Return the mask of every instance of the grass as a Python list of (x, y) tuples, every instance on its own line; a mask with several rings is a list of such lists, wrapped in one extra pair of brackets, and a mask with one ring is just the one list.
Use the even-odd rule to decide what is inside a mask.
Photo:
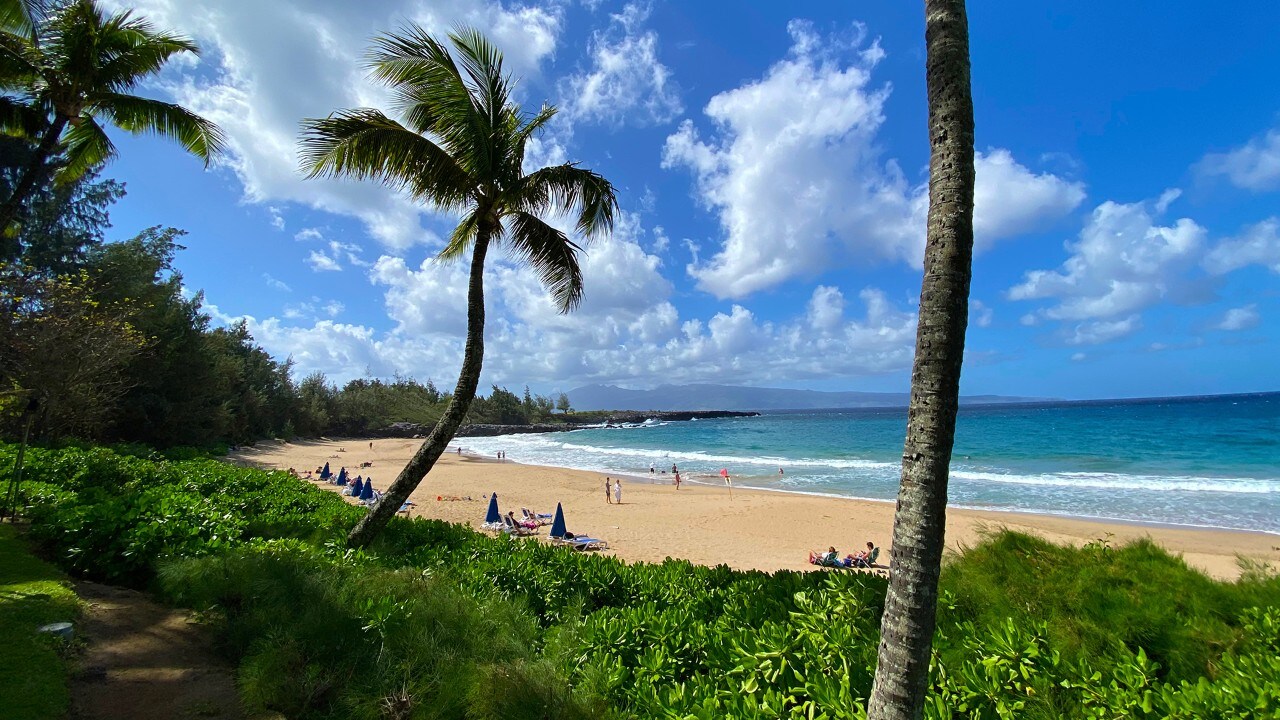
[(59, 652), (58, 641), (37, 634), (36, 629), (48, 623), (75, 620), (79, 611), (79, 602), (62, 573), (33, 556), (11, 525), (0, 525), (0, 707), (8, 720), (40, 720), (64, 717), (69, 703), (67, 663)]

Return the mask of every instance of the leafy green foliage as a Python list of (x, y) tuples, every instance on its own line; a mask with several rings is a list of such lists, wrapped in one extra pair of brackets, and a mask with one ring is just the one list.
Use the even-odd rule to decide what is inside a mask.
[[(466, 528), (435, 521), (395, 519), (369, 552), (345, 550), (340, 539), (364, 511), (288, 475), (229, 466), (206, 458), (175, 459), (136, 446), (120, 453), (96, 447), (29, 451), (24, 492), (36, 537), (68, 567), (87, 574), (140, 583), (154, 579), (170, 598), (216, 617), (227, 651), (240, 660), (240, 684), (252, 706), (302, 718), (417, 717), (862, 718), (871, 682), (886, 582), (878, 576), (848, 573), (745, 572), (678, 561), (631, 564), (525, 540), (480, 535)], [(1149, 543), (1067, 549), (1015, 533), (999, 533), (951, 561), (945, 569), (926, 718), (957, 718), (1268, 718), (1280, 712), (1280, 578), (1256, 569), (1232, 584), (1212, 581)], [(0, 466), (12, 460), (13, 448), (0, 446)]]

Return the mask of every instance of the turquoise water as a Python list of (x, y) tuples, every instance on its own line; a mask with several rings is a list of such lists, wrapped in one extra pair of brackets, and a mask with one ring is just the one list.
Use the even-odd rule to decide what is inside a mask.
[[(1210, 397), (971, 407), (960, 410), (949, 491), (952, 506), (1012, 510), (1135, 521), (1280, 532), (1280, 393)], [(718, 472), (725, 467), (739, 486), (885, 500), (896, 498), (906, 420), (905, 408), (770, 413), (752, 418), (655, 423), (623, 428), (591, 428), (572, 432), (462, 439), (464, 447), (484, 454), (504, 450), (513, 461), (648, 477), (651, 462), (658, 469), (657, 480), (669, 482), (672, 463), (678, 465), (684, 480), (721, 484)]]

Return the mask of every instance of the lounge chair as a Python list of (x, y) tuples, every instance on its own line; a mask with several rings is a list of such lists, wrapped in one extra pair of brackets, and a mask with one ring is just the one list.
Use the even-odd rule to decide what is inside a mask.
[(874, 568), (881, 567), (876, 564), (880, 551), (880, 547), (874, 547), (865, 558), (855, 558), (850, 567), (857, 568)]
[(532, 512), (527, 508), (522, 507), (521, 510), (526, 521), (532, 522), (538, 525), (546, 525), (552, 522), (552, 514), (537, 514)]
[(503, 516), (503, 526), (500, 530), (511, 535), (522, 536), (527, 536), (536, 534), (536, 529), (528, 528), (513, 520), (511, 517)]
[(606, 541), (599, 539), (581, 536), (576, 536), (575, 538), (562, 540), (564, 543), (576, 550), (607, 550), (609, 547)]

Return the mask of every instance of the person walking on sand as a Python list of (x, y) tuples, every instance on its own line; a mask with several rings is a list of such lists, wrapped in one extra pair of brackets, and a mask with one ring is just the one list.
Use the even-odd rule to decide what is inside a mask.
[(616, 481), (615, 480), (613, 490), (614, 494), (614, 498), (615, 504), (622, 504), (622, 486), (621, 479), (620, 479)]
[(612, 504), (612, 481), (610, 477), (606, 477), (606, 487), (605, 489), (606, 501), (608, 504)]
[(651, 462), (650, 466), (650, 470), (651, 476), (656, 474), (656, 468), (655, 463)]
[(679, 472), (673, 470), (674, 476), (674, 482), (676, 490), (680, 489), (681, 478)]

